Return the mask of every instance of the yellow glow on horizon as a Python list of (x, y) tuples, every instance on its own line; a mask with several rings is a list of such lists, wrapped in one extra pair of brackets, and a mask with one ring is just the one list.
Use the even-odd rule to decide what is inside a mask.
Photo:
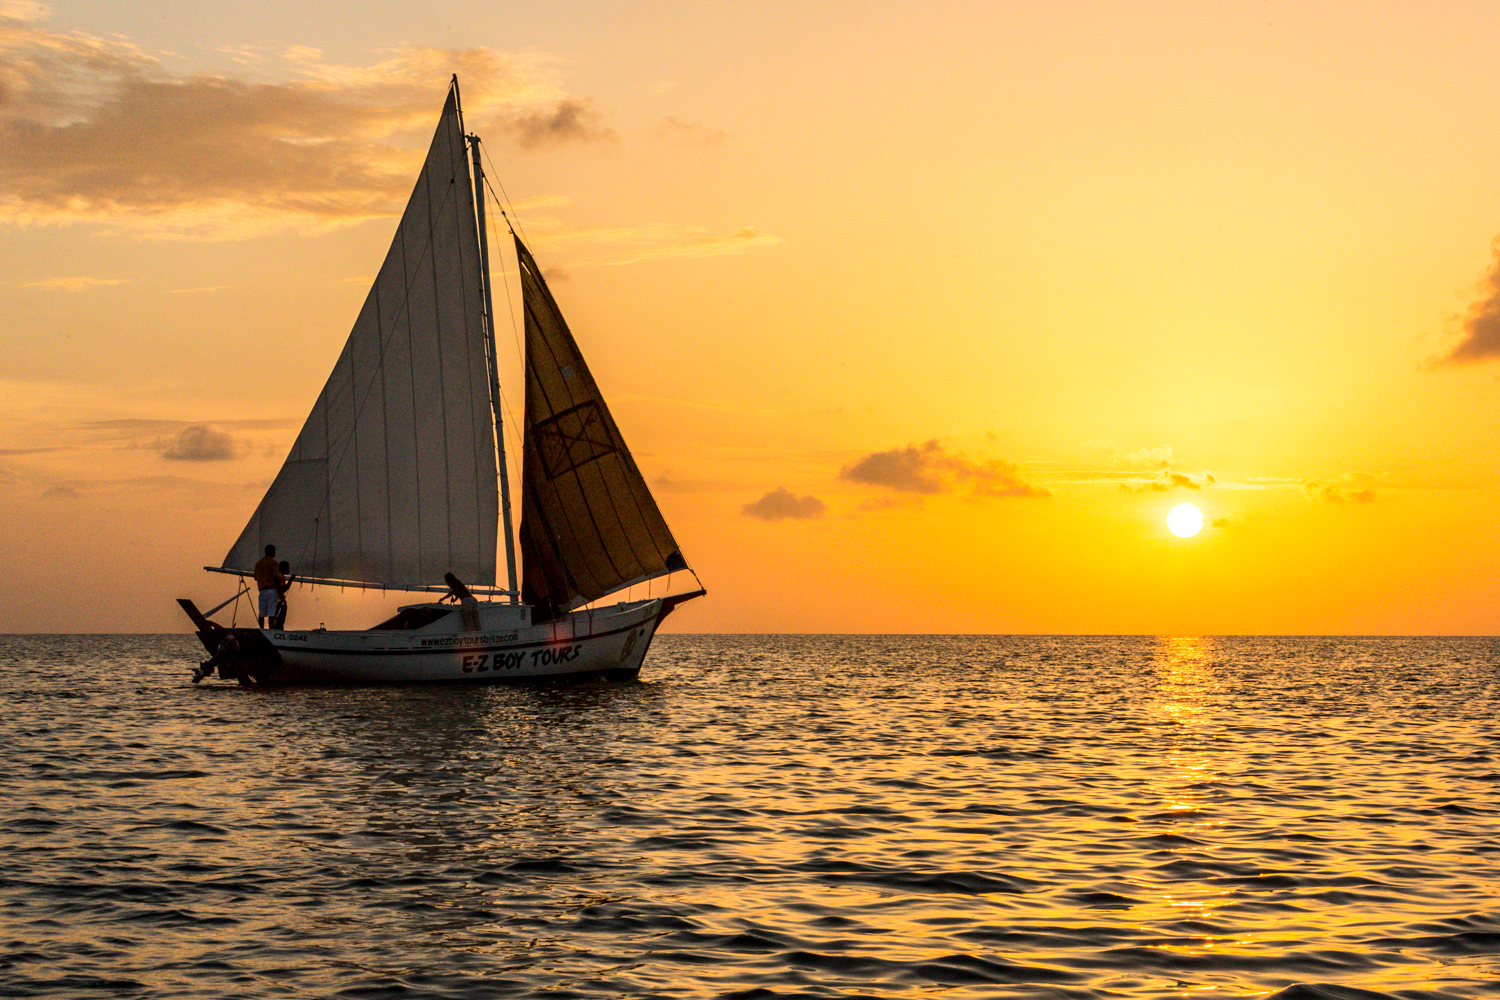
[(1196, 505), (1189, 503), (1183, 503), (1172, 508), (1167, 515), (1167, 526), (1174, 535), (1183, 538), (1193, 537), (1201, 531), (1204, 521), (1202, 512)]

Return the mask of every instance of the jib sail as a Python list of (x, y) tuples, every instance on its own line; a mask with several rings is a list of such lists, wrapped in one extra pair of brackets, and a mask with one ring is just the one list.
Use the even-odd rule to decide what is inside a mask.
[(516, 238), (525, 314), (526, 352), (526, 391), (520, 538), (523, 570), (522, 596), (539, 620), (576, 608), (631, 585), (688, 567), (625, 443), (561, 313), (528, 249)]

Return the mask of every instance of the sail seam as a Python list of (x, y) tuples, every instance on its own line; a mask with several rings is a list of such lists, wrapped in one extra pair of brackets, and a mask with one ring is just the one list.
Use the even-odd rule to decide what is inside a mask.
[[(480, 161), (480, 139), (476, 136), (468, 136), (474, 171), (470, 178), (473, 188), (471, 210), (475, 223), (475, 250), (478, 256), (479, 293), (481, 310), (482, 356), (485, 364), (487, 412), (494, 429), (494, 446), (491, 454), (495, 464), (497, 502), (491, 539), (503, 530), (506, 580), (510, 590), (518, 593), (517, 572), (505, 432), (515, 430), (502, 417), (502, 410), (507, 408), (501, 391), (494, 329), (493, 274), (488, 253), (488, 231), (484, 195), (484, 171)], [(499, 580), (497, 545), (492, 544), (489, 550), (494, 560), (495, 576)]]
[[(417, 471), (415, 492), (417, 579), (423, 578), (423, 549), (421, 476), (422, 468), (420, 442), (417, 425), (416, 372), (413, 347), (412, 325), (408, 294), (406, 317), (406, 328), (408, 371), (408, 393), (411, 402), (410, 435), (413, 445), (413, 460)], [(404, 251), (406, 234), (404, 225), (400, 234), (403, 244), (403, 279), (409, 292), (415, 281), (407, 267), (407, 256)], [(431, 247), (430, 240), (417, 264), (418, 270)], [(425, 186), (427, 179), (425, 171), (419, 182)]]
[[(332, 480), (333, 476), (331, 465), (324, 459), (324, 477), (325, 495), (320, 514), (328, 516), (331, 523)], [(325, 455), (329, 452), (330, 438), (329, 411), (331, 407), (330, 402), (332, 395), (325, 386), (325, 396), (323, 409), (324, 425), (323, 441)], [(318, 566), (320, 534), (318, 530), (318, 519), (315, 517), (314, 526), (313, 557), (313, 568), (315, 574)], [(332, 551), (331, 543), (333, 528), (330, 522), (328, 536), (330, 540), (330, 555)], [(345, 350), (350, 350), (347, 341)]]
[[(382, 404), (380, 410), (382, 436), (386, 530), (386, 566), (383, 575), (388, 579), (395, 576), (394, 555), (394, 524), (391, 506), (391, 483), (390, 434), (388, 409), (389, 387), (385, 365), (385, 332), (378, 280), (372, 292), (376, 330), (377, 357)], [(374, 391), (374, 380), (372, 379), (370, 391)], [(402, 250), (404, 256), (404, 244)]]
[[(462, 352), (469, 389), (468, 396), (469, 431), (476, 441), (481, 436), (473, 391), (474, 373), (472, 344), (473, 340), (469, 328), (468, 284), (466, 280), (460, 280), (460, 289), (465, 345), (470, 348)], [(477, 496), (482, 477), (479, 449), (476, 445), (471, 451), (474, 466), (473, 477), (476, 495), (475, 511), (476, 565), (483, 565), (483, 512), (477, 500)], [(455, 195), (462, 200), (460, 218), (467, 219), (474, 215), (472, 195), (466, 197), (455, 190)], [(481, 319), (479, 335), (482, 351), (485, 349), (484, 310), (482, 299), (482, 282), (486, 276), (481, 276), (480, 300), (476, 305)], [(459, 254), (461, 275), (469, 273), (463, 266), (465, 247), (460, 240)], [(481, 270), (484, 262), (476, 256), (475, 271)], [(459, 122), (461, 136), (464, 130), (460, 109)], [(486, 384), (485, 393), (487, 400), (491, 390)], [(467, 156), (468, 151), (466, 146), (462, 153)], [(476, 251), (477, 255), (477, 225), (476, 221)]]
[[(434, 319), (434, 340), (437, 351), (437, 375), (439, 386), (439, 399), (446, 399), (446, 372), (444, 360), (442, 295), (438, 280), (437, 253), (432, 253), (428, 258), (434, 289), (433, 315)], [(451, 455), (449, 447), (448, 422), (449, 416), (445, 407), (440, 414), (441, 420), (443, 467), (445, 471), (451, 467)], [(428, 210), (429, 244), (436, 244), (436, 221), (432, 212), (432, 186), (429, 181), (427, 194)], [(446, 561), (451, 564), (453, 552), (452, 537), (452, 516), (444, 517)], [(451, 511), (451, 488), (448, 475), (441, 478), (444, 495), (443, 510)], [(456, 197), (451, 173), (452, 163), (452, 150), (450, 146), (449, 151), (450, 184), (449, 197), (444, 198), (444, 208)]]
[[(362, 486), (359, 433), (359, 427), (357, 421), (351, 425), (351, 444), (354, 450), (354, 486), (356, 551), (362, 554), (366, 551), (363, 543)], [(351, 397), (354, 388), (358, 383), (357, 353), (351, 336), (350, 345), (350, 383)]]

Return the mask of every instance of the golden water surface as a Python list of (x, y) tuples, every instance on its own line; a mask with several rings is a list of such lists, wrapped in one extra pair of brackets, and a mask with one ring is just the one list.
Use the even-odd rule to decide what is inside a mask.
[(0, 995), (202, 997), (1039, 996), (1469, 997), (1500, 994), (1500, 774), (1495, 745), (1500, 642), (1483, 639), (888, 637), (659, 637), (639, 683), (479, 687), (246, 690), (186, 683), (195, 652), (186, 637), (0, 637), (1, 770)]

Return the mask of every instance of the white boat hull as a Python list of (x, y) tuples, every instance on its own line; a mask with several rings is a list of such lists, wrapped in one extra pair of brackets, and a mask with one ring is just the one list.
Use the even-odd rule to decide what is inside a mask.
[(373, 683), (471, 683), (595, 675), (629, 678), (638, 673), (662, 615), (662, 601), (650, 599), (600, 611), (575, 612), (556, 622), (499, 632), (495, 630), (428, 635), (421, 631), (261, 631), (280, 655), (281, 664), (269, 677), (270, 682)]
[[(661, 621), (677, 602), (659, 598), (576, 612), (542, 625), (476, 631), (375, 629), (354, 631), (239, 630), (242, 648), (260, 647), (256, 633), (275, 650), (275, 658), (263, 657), (255, 666), (237, 671), (240, 675), (252, 674), (258, 683), (297, 684), (483, 683), (596, 676), (627, 680), (637, 675)], [(232, 668), (221, 671), (228, 679), (237, 672)]]

